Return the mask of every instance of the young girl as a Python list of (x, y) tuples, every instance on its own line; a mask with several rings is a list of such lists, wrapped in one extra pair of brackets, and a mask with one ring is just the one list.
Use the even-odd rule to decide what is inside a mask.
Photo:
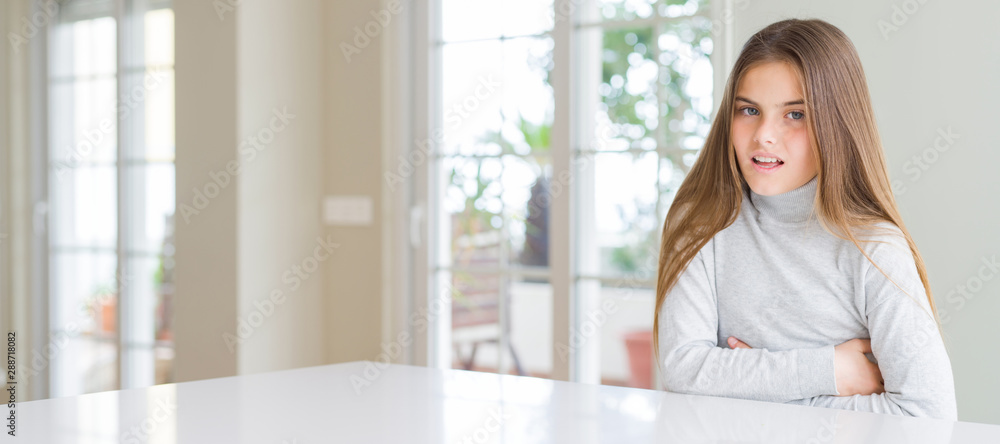
[(952, 368), (944, 346), (923, 260), (903, 223), (894, 200), (863, 70), (854, 46), (839, 29), (821, 20), (785, 20), (768, 26), (751, 37), (735, 62), (717, 115), (700, 156), (680, 188), (665, 221), (659, 262), (654, 339), (663, 384), (668, 391), (957, 420)]

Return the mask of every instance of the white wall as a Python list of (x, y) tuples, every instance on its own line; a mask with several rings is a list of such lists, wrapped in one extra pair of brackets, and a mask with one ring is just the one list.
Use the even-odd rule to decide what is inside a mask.
[[(29, 350), (35, 349), (32, 335), (41, 333), (44, 329), (31, 323), (32, 313), (39, 301), (30, 297), (32, 283), (31, 264), (38, 258), (33, 247), (31, 154), (32, 135), (29, 116), (38, 109), (36, 105), (29, 102), (29, 89), (38, 86), (39, 80), (31, 78), (28, 67), (30, 48), (26, 45), (16, 48), (6, 40), (0, 49), (0, 332), (16, 331), (19, 364), (29, 362), (32, 356)], [(0, 35), (23, 34), (21, 18), (30, 15), (31, 7), (29, 0), (10, 0), (0, 4)], [(44, 391), (44, 378), (22, 378), (19, 382), (18, 399), (38, 399)]]
[(224, 169), (226, 163), (235, 157), (238, 131), (237, 77), (236, 52), (237, 44), (236, 19), (219, 20), (210, 3), (196, 0), (175, 0), (175, 21), (176, 185), (177, 212), (175, 226), (176, 265), (175, 358), (175, 381), (183, 381), (235, 375), (237, 371), (237, 356), (228, 351), (221, 336), (235, 330), (238, 309), (237, 288), (237, 190), (241, 184), (236, 181), (214, 198), (195, 215), (184, 221), (182, 205), (195, 205), (193, 188), (203, 189), (211, 171)]
[[(230, 161), (241, 160), (243, 168), (229, 186), (189, 223), (177, 218), (177, 377), (179, 381), (328, 363), (375, 359), (382, 339), (382, 243), (381, 68), (380, 37), (346, 61), (339, 44), (354, 39), (354, 28), (373, 20), (369, 12), (382, 10), (380, 1), (259, 0), (223, 10), (221, 19), (213, 1), (175, 0), (177, 39), (177, 163), (178, 205), (193, 202), (193, 188), (205, 188), (211, 172), (223, 172)], [(375, 224), (365, 227), (327, 227), (321, 224), (319, 211), (323, 195), (369, 195), (373, 200)], [(268, 131), (275, 108), (295, 115), (252, 159), (237, 146)], [(252, 321), (258, 324), (232, 354), (221, 337)], [(316, 250), (318, 238), (337, 245), (331, 256)], [(280, 290), (283, 302), (270, 311), (267, 300), (274, 290)], [(306, 269), (314, 264), (319, 267), (310, 274)]]
[[(238, 10), (238, 109), (240, 138), (258, 137), (263, 147), (241, 173), (238, 202), (239, 318), (252, 323), (255, 312), (260, 312), (265, 319), (244, 344), (239, 355), (240, 374), (322, 364), (326, 362), (323, 281), (322, 264), (342, 254), (336, 250), (331, 255), (316, 242), (323, 235), (319, 212), (323, 188), (324, 59), (323, 22), (322, 6), (319, 0), (268, 0), (242, 3)], [(267, 316), (270, 294), (279, 290), (286, 301), (273, 307), (273, 314)], [(238, 152), (240, 159), (249, 159), (243, 152)], [(265, 143), (273, 131), (273, 143)], [(304, 269), (299, 273), (293, 266)]]
[[(371, 12), (384, 9), (379, 0), (327, 1), (324, 25), (327, 31), (325, 43), (326, 64), (325, 93), (323, 97), (327, 105), (325, 119), (326, 155), (323, 161), (324, 190), (327, 194), (364, 195), (373, 198), (374, 225), (362, 227), (329, 227), (326, 232), (340, 243), (339, 254), (324, 264), (325, 283), (328, 305), (324, 313), (328, 331), (328, 357), (331, 362), (374, 360), (379, 353), (382, 339), (382, 266), (389, 258), (383, 257), (382, 222), (383, 216), (382, 119), (387, 111), (382, 107), (382, 46), (387, 35), (381, 32), (348, 61), (343, 54), (340, 43), (353, 43), (357, 27), (364, 27), (372, 19)], [(387, 26), (395, 28), (399, 26), (399, 16), (393, 16)]]
[[(753, 32), (782, 18), (821, 18), (839, 27), (854, 41), (864, 65), (892, 178), (903, 217), (926, 262), (933, 292), (944, 322), (944, 329), (955, 375), (960, 421), (1000, 423), (1000, 381), (995, 376), (1000, 365), (997, 343), (1000, 338), (1000, 279), (977, 278), (984, 260), (1000, 256), (1000, 178), (995, 172), (1000, 161), (1000, 134), (996, 130), (996, 105), (1000, 99), (1000, 26), (996, 26), (1000, 3), (987, 0), (876, 0), (846, 0), (831, 2), (791, 0), (738, 0), (735, 24), (736, 51)], [(947, 151), (939, 153), (931, 149), (939, 129), (950, 129), (961, 136)], [(879, 28), (880, 19), (892, 25), (893, 6), (904, 7), (916, 13), (897, 16), (898, 30), (889, 32), (887, 40)], [(976, 286), (981, 281), (981, 290), (962, 297), (957, 286)], [(924, 171), (912, 159), (926, 154)]]
[[(323, 188), (324, 130), (324, 76), (323, 4), (317, 0), (263, 0), (244, 2), (233, 9), (216, 9), (215, 3), (198, 0), (175, 0), (176, 28), (177, 177), (176, 270), (176, 381), (181, 381), (323, 364), (327, 362), (323, 262), (331, 254), (316, 246), (323, 233), (318, 217)], [(214, 182), (219, 193), (200, 206), (196, 204), (197, 189), (208, 195)], [(318, 267), (303, 278), (291, 267)], [(269, 299), (274, 291), (281, 292), (276, 303)], [(193, 215), (181, 205), (192, 207), (199, 212)], [(228, 167), (238, 161), (239, 169)]]

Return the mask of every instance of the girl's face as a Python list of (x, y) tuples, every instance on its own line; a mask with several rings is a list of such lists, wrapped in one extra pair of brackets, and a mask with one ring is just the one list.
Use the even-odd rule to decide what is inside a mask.
[(796, 71), (790, 64), (779, 62), (768, 62), (756, 66), (747, 71), (737, 86), (733, 113), (732, 136), (739, 167), (750, 188), (757, 194), (770, 196), (793, 190), (810, 181), (817, 173), (818, 163), (810, 140), (803, 96)]

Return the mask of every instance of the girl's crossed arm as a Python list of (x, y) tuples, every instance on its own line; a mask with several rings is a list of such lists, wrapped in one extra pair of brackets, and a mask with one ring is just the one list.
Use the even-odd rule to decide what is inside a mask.
[(704, 248), (692, 260), (665, 298), (660, 313), (660, 325), (658, 342), (662, 380), (667, 391), (777, 402), (784, 402), (824, 395), (837, 395), (834, 369), (834, 346), (773, 352), (765, 349), (731, 350), (717, 344), (718, 314), (716, 296), (712, 290), (703, 254)]
[(912, 416), (931, 417), (957, 421), (957, 409), (951, 364), (940, 333), (931, 314), (927, 295), (921, 282), (910, 249), (900, 237), (890, 242), (876, 245), (871, 254), (873, 260), (897, 283), (906, 289), (905, 293), (877, 269), (869, 265), (865, 276), (866, 310), (872, 350), (881, 370), (885, 389), (884, 393), (838, 397), (824, 395), (792, 402), (798, 404)]
[[(911, 294), (906, 294), (877, 269), (869, 266), (865, 274), (866, 312), (871, 340), (871, 350), (878, 362), (884, 382), (884, 390), (868, 390), (852, 396), (837, 396), (826, 394), (787, 402), (795, 404), (912, 416), (957, 420), (957, 410), (951, 365), (937, 326), (930, 314), (930, 307), (914, 263), (912, 253), (900, 237), (894, 242), (876, 245), (870, 255), (883, 270)], [(854, 366), (849, 368), (837, 368), (838, 383), (844, 378), (857, 377), (864, 380), (867, 376), (863, 368)], [(735, 348), (750, 348), (740, 341), (729, 346)]]

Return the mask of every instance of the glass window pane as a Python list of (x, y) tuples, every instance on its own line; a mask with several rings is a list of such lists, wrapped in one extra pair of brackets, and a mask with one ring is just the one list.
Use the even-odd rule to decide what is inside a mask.
[[(552, 287), (546, 280), (534, 280), (517, 278), (496, 274), (484, 274), (455, 271), (453, 275), (452, 300), (451, 360), (453, 368), (481, 371), (548, 377), (552, 371)], [(501, 346), (500, 335), (506, 337), (506, 344)], [(501, 308), (500, 295), (506, 295)]]
[(144, 140), (144, 159), (153, 162), (170, 162), (174, 161), (175, 141), (174, 75), (173, 70), (148, 70), (143, 76), (143, 87), (146, 91), (145, 105)]
[[(450, 288), (446, 288), (442, 294), (450, 295), (451, 311), (450, 343), (442, 344), (444, 350), (449, 350), (450, 360), (452, 368), (481, 371), (498, 371), (498, 354), (495, 346), (502, 333), (500, 322), (500, 296), (504, 290), (505, 276), (495, 272), (478, 272), (462, 270), (451, 270)], [(500, 262), (501, 248), (498, 237), (490, 238), (463, 238), (469, 242), (465, 249), (466, 267), (489, 269), (497, 269)]]
[(79, 21), (72, 23), (73, 47), (73, 74), (79, 76), (87, 76), (98, 75), (113, 76), (116, 71), (116, 21), (110, 17), (102, 17), (97, 19)]
[(116, 278), (116, 261), (114, 252), (78, 252), (64, 253), (54, 252), (51, 257), (50, 285), (52, 313), (50, 324), (51, 331), (48, 343), (42, 348), (49, 363), (51, 374), (51, 397), (70, 396), (100, 391), (117, 389), (117, 367), (116, 339), (119, 331), (116, 318), (118, 300), (117, 287), (119, 282), (125, 280)]
[(496, 39), (503, 37), (511, 37), (537, 35), (551, 31), (554, 23), (553, 8), (553, 0), (441, 0), (441, 9), (442, 26), (441, 33), (444, 42), (458, 42), (462, 41)]
[(581, 104), (580, 141), (582, 149), (614, 150), (637, 149), (653, 150), (658, 146), (657, 133), (659, 125), (659, 96), (657, 84), (659, 69), (656, 63), (654, 29), (647, 27), (642, 28), (592, 29), (579, 32), (586, 50), (592, 51), (591, 55), (580, 57), (579, 83)]
[(593, 156), (593, 194), (580, 197), (589, 201), (580, 206), (594, 208), (591, 215), (580, 214), (581, 222), (578, 241), (586, 245), (581, 252), (585, 257), (580, 258), (580, 273), (594, 275), (621, 275), (634, 272), (651, 250), (657, 252), (660, 222), (656, 211), (658, 196), (658, 156), (654, 151), (636, 155), (621, 153), (601, 153)]
[(526, 154), (533, 151), (547, 151), (554, 107), (553, 92), (547, 81), (552, 65), (552, 38), (545, 37), (516, 39), (504, 42), (495, 41), (444, 45), (442, 52), (442, 114), (439, 118), (443, 126), (444, 152), (470, 155), (497, 155), (501, 153)]
[(552, 59), (553, 41), (550, 37), (542, 38), (525, 38), (505, 41), (503, 45), (503, 77), (497, 81), (502, 83), (502, 103), (503, 125), (502, 129), (504, 152), (513, 152), (518, 154), (539, 153), (548, 153), (550, 145), (550, 132), (552, 124), (554, 108), (553, 90), (548, 82), (553, 63)]
[(117, 139), (116, 107), (117, 83), (114, 78), (99, 78), (92, 81), (80, 81), (76, 83), (75, 91), (74, 130), (78, 147), (86, 141), (95, 146), (94, 155), (86, 156), (84, 152), (77, 153), (86, 161), (99, 162), (114, 161)]
[(710, 20), (699, 17), (690, 20), (665, 25), (662, 33), (658, 35), (656, 44), (659, 49), (658, 59), (662, 75), (659, 83), (663, 100), (661, 110), (665, 131), (663, 144), (670, 148), (701, 149), (711, 124), (713, 80), (713, 69), (709, 57), (713, 49)]
[(153, 384), (155, 375), (153, 349), (156, 332), (156, 310), (159, 297), (158, 292), (162, 278), (160, 256), (143, 256), (129, 257), (129, 277), (128, 284), (124, 291), (128, 298), (128, 311), (121, 314), (128, 324), (123, 327), (123, 358), (126, 370), (122, 388), (142, 387)]
[(74, 35), (74, 28), (73, 23), (54, 23), (50, 25), (50, 32), (48, 36), (48, 40), (50, 48), (48, 54), (48, 73), (50, 78), (65, 78), (74, 74), (74, 62), (75, 58), (73, 49)]
[(118, 370), (117, 347), (114, 340), (100, 340), (84, 336), (62, 336), (54, 333), (50, 340), (52, 344), (61, 343), (62, 345), (49, 363), (53, 377), (50, 386), (50, 397), (62, 397), (118, 389)]
[(445, 186), (441, 202), (446, 224), (451, 227), (449, 249), (451, 261), (445, 261), (441, 264), (466, 267), (475, 265), (479, 267), (488, 265), (495, 268), (499, 266), (499, 262), (482, 263), (478, 258), (481, 254), (482, 245), (497, 243), (502, 235), (503, 219), (503, 202), (501, 198), (502, 186), (499, 179), (503, 165), (498, 158), (445, 158), (442, 162)]
[(445, 45), (442, 49), (441, 114), (439, 118), (444, 141), (443, 150), (448, 153), (459, 153), (468, 155), (485, 154), (500, 154), (501, 146), (496, 139), (501, 130), (502, 118), (501, 105), (504, 92), (502, 63), (503, 57), (503, 45), (498, 41), (488, 41)]
[(502, 21), (496, 18), (502, 17), (502, 0), (441, 0), (441, 36), (445, 42), (488, 39), (496, 38), (502, 36)]
[(154, 384), (165, 384), (174, 382), (174, 360), (175, 352), (172, 341), (163, 345), (159, 345), (154, 348), (155, 376), (155, 380)]
[(602, 283), (595, 280), (581, 279), (577, 286), (577, 320), (571, 332), (572, 348), (583, 356), (581, 360), (587, 368), (582, 373), (589, 373), (591, 381), (603, 384), (653, 389), (655, 387), (653, 377), (652, 325), (655, 302), (655, 285), (646, 278), (655, 281), (656, 272), (656, 260), (649, 262), (641, 273), (613, 282)]
[(164, 254), (165, 247), (164, 240), (172, 231), (175, 200), (175, 166), (171, 163), (158, 164), (132, 165), (127, 168), (131, 197), (128, 210), (132, 236), (129, 241), (129, 252), (150, 255)]
[(174, 12), (170, 9), (159, 9), (146, 12), (144, 19), (144, 53), (146, 66), (160, 66), (167, 65), (172, 66), (174, 62)]
[(680, 18), (700, 14), (707, 14), (709, 4), (708, 0), (582, 0), (580, 11), (580, 22), (585, 23), (591, 23), (603, 21), (626, 21), (638, 19), (648, 19), (660, 17), (665, 18)]
[(49, 326), (54, 331), (76, 331), (80, 334), (92, 337), (111, 338), (117, 334), (115, 315), (118, 283), (123, 280), (116, 277), (116, 257), (114, 251), (99, 252), (87, 251), (72, 251), (66, 252), (54, 251), (51, 256), (50, 284), (52, 315)]
[[(117, 47), (116, 42), (116, 21), (110, 16), (94, 17), (102, 11), (109, 13), (114, 10), (114, 2), (106, 0), (83, 2), (63, 2), (59, 12), (59, 22), (51, 24), (48, 74), (51, 78), (84, 77), (113, 77), (116, 70)], [(88, 9), (87, 13), (81, 13), (80, 9)]]
[(108, 158), (114, 155), (104, 148), (104, 153), (95, 154), (95, 147), (87, 140), (76, 140), (74, 129), (74, 103), (76, 99), (74, 92), (76, 84), (72, 82), (61, 82), (51, 84), (49, 91), (49, 151), (50, 163), (60, 171), (71, 169), (84, 162), (96, 158)]
[(505, 262), (488, 263), (493, 268), (519, 264), (527, 266), (546, 267), (548, 263), (548, 207), (552, 201), (548, 191), (551, 160), (544, 156), (531, 156), (525, 157), (508, 155), (500, 158), (447, 158), (442, 161), (445, 187), (441, 199), (442, 208), (451, 226), (450, 261), (442, 261), (441, 265), (458, 267), (485, 266), (475, 260), (482, 242), (496, 242)]
[(503, 216), (510, 255), (509, 263), (515, 266), (538, 267), (548, 267), (549, 261), (549, 207), (553, 201), (550, 189), (551, 159), (547, 156), (504, 156), (501, 160), (503, 168), (500, 180), (502, 186)]
[(533, 279), (512, 277), (509, 283), (510, 304), (508, 320), (509, 326), (509, 349), (504, 361), (508, 369), (507, 373), (519, 373), (525, 375), (541, 377), (552, 377), (553, 351), (552, 337), (553, 327), (553, 289), (547, 279)]
[(168, 68), (161, 68), (129, 73), (122, 76), (122, 80), (125, 84), (125, 90), (118, 104), (118, 117), (127, 130), (125, 135), (129, 140), (124, 144), (127, 148), (126, 158), (131, 161), (172, 162), (174, 158), (175, 144), (174, 71)]
[(508, 36), (516, 36), (535, 35), (551, 31), (554, 23), (553, 10), (553, 0), (502, 0), (502, 17), (504, 34)]
[(666, 217), (667, 212), (681, 184), (693, 165), (696, 158), (700, 151), (693, 150), (689, 151), (670, 152), (660, 158), (659, 181), (659, 187), (661, 195), (659, 207), (660, 211), (658, 220), (662, 222)]
[(55, 248), (74, 247), (92, 247), (113, 251), (117, 244), (117, 220), (116, 169), (112, 164), (107, 166), (84, 166), (73, 169), (56, 170), (50, 181), (51, 194), (50, 203), (50, 222), (51, 242)]
[(94, 79), (54, 83), (50, 90), (50, 107), (52, 111), (49, 116), (50, 152), (52, 163), (65, 169), (87, 164), (107, 164), (116, 160), (117, 122), (115, 111), (116, 83), (113, 78), (97, 78)]
[(585, 5), (581, 12), (581, 19), (584, 23), (588, 23), (605, 20), (623, 20), (644, 19), (653, 18), (656, 14), (656, 7), (658, 2), (655, 0), (586, 0), (584, 4)]

